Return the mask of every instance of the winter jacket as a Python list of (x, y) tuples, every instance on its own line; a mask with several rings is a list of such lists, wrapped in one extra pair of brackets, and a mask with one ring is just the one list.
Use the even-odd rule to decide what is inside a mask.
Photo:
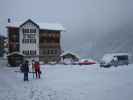
[(35, 70), (39, 70), (40, 68), (40, 64), (39, 63), (35, 63), (34, 68), (35, 66)]
[(21, 66), (23, 67), (23, 71), (24, 73), (28, 73), (29, 72), (29, 68), (28, 63), (25, 63)]

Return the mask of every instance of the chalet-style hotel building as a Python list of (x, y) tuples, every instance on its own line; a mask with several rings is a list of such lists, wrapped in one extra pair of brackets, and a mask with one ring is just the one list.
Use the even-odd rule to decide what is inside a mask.
[(64, 29), (63, 26), (59, 24), (43, 23), (36, 23), (33, 21), (29, 19), (27, 21), (20, 23), (11, 23), (13, 22), (8, 23), (7, 29), (8, 33), (9, 51), (9, 55), (10, 57), (9, 62), (16, 63), (15, 60), (17, 59), (18, 61), (16, 62), (19, 62), (20, 57), (16, 58), (15, 59), (16, 55), (20, 55), (24, 56), (25, 59), (32, 60), (39, 60), (45, 62), (43, 63), (47, 63), (51, 61), (56, 61), (58, 62), (60, 60), (61, 48), (60, 42), (61, 32), (65, 30)]

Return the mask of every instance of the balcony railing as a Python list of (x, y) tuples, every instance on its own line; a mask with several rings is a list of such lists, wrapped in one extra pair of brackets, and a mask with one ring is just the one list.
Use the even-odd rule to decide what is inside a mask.
[(60, 47), (60, 44), (58, 43), (40, 43), (40, 47)]

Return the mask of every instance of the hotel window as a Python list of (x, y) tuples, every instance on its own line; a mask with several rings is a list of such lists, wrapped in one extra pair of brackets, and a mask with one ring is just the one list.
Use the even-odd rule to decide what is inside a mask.
[(48, 50), (48, 54), (50, 54), (50, 50)]
[(36, 33), (36, 29), (26, 29), (24, 28), (22, 29), (23, 33)]
[(48, 51), (44, 50), (43, 49), (42, 54), (47, 54), (47, 52)]
[(25, 29), (22, 29), (22, 32), (25, 33)]
[(49, 53), (53, 54), (54, 53), (53, 50), (49, 50), (52, 52)]
[(30, 43), (36, 43), (36, 39), (30, 39)]
[(28, 50), (24, 50), (23, 53), (23, 54), (28, 55), (29, 55), (29, 51)]
[(23, 29), (23, 31), (22, 29), (23, 33), (28, 33), (29, 31), (29, 29)]
[(23, 38), (22, 43), (29, 43), (29, 39), (24, 39)]
[(56, 55), (58, 51), (56, 50), (54, 50), (54, 51)]
[(36, 43), (36, 39), (23, 39), (22, 42), (23, 44), (30, 43)]
[(36, 33), (36, 29), (29, 29), (30, 31), (30, 33)]
[(29, 33), (31, 34), (26, 34), (26, 37), (29, 38), (35, 38), (35, 35), (37, 34)]
[(34, 50), (30, 50), (29, 53), (31, 55), (36, 55), (36, 51)]
[(33, 29), (33, 33), (36, 33), (36, 29)]
[(23, 54), (28, 55), (36, 55), (36, 51), (34, 50), (25, 50), (24, 49)]
[(33, 29), (29, 29), (31, 34), (32, 32), (33, 34)]
[(50, 54), (57, 54), (57, 50), (53, 50), (55, 49), (51, 50), (47, 50), (47, 51), (48, 52), (44, 51), (44, 55), (45, 53)]

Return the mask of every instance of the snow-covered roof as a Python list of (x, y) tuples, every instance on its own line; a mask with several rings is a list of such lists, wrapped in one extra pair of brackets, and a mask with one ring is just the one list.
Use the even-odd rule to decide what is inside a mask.
[(13, 52), (11, 53), (10, 53), (6, 56), (10, 56), (16, 54), (20, 55), (25, 56), (25, 55), (19, 52)]
[[(65, 29), (61, 24), (57, 23), (43, 23), (35, 22), (39, 27), (40, 29), (53, 30), (65, 31)], [(25, 22), (10, 22), (12, 23), (8, 23), (7, 27), (19, 27)]]
[(80, 58), (78, 54), (71, 52), (65, 52), (60, 55), (61, 56), (65, 56), (63, 55), (71, 54), (77, 57), (78, 58)]
[(38, 24), (40, 28), (40, 29), (44, 29), (55, 30), (59, 30), (64, 31), (65, 29), (61, 24), (57, 23), (38, 23)]

